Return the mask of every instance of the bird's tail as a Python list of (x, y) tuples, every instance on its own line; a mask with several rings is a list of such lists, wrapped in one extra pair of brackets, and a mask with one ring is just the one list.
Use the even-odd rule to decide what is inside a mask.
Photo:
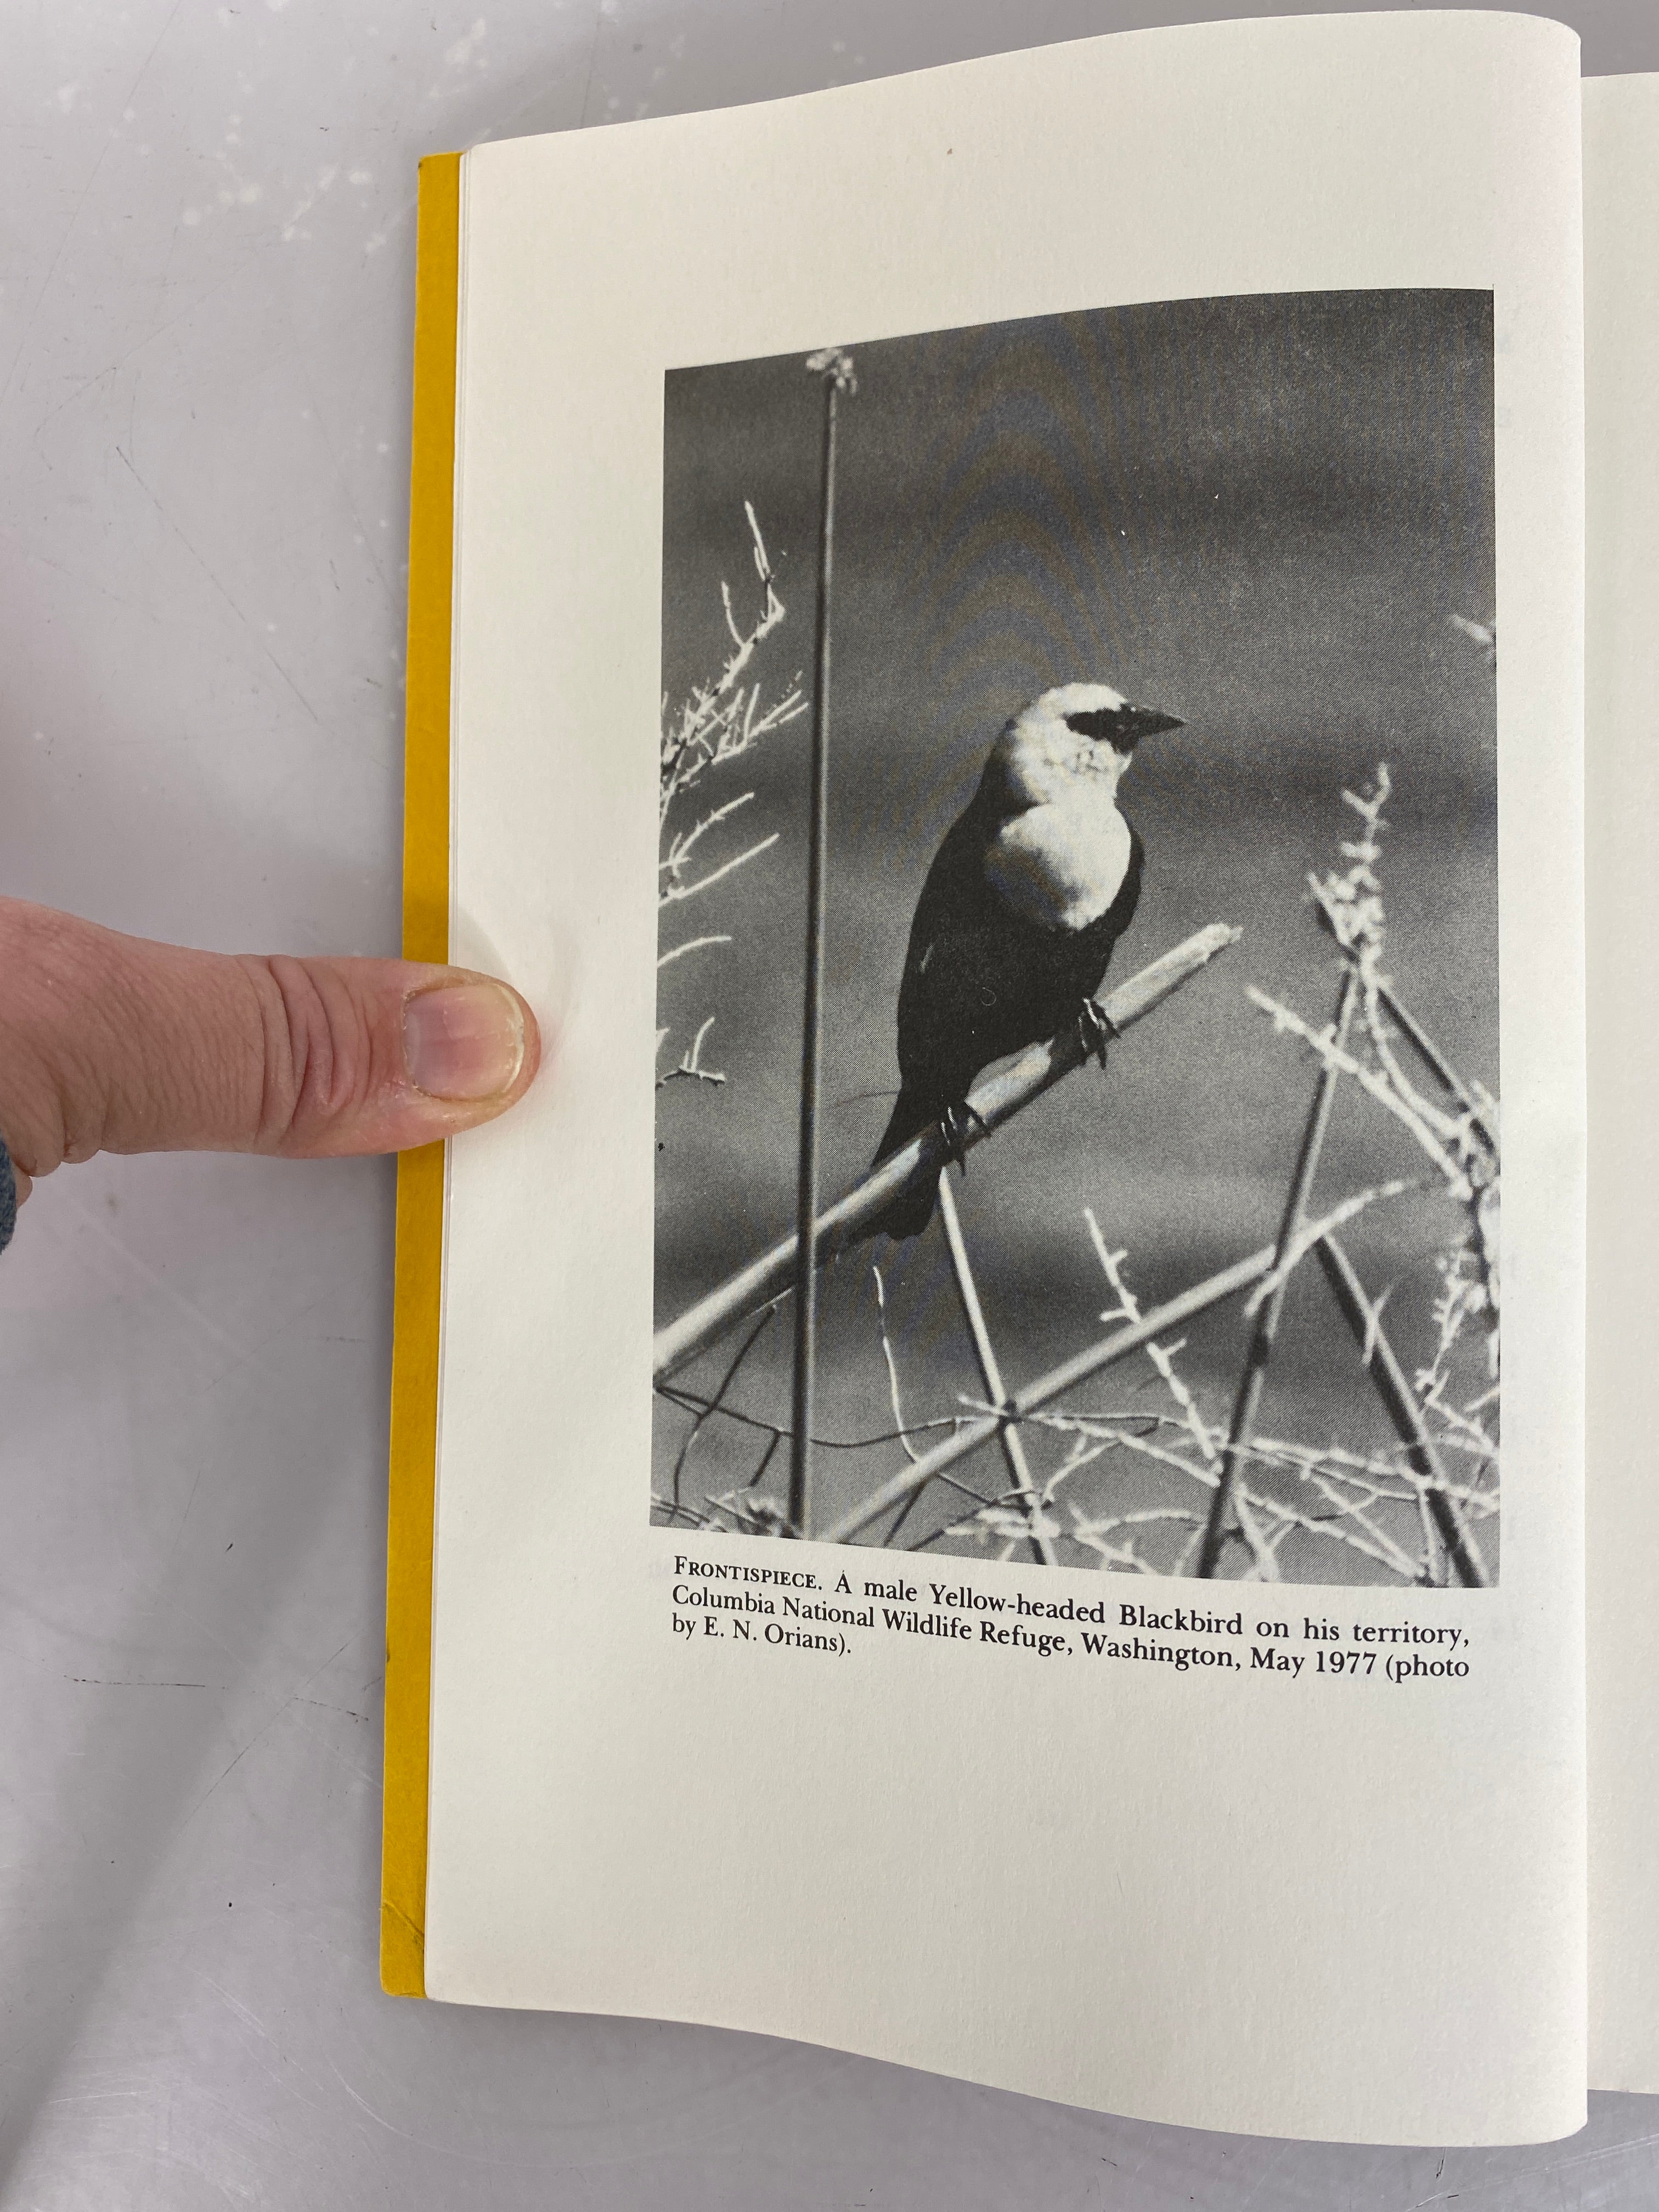
[[(897, 1197), (872, 1225), (872, 1233), (884, 1233), (896, 1240), (919, 1236), (933, 1216), (935, 1202), (935, 1187), (931, 1178), (925, 1178), (913, 1189)], [(896, 1153), (937, 1119), (937, 1113), (910, 1091), (902, 1089), (872, 1164), (872, 1168)]]

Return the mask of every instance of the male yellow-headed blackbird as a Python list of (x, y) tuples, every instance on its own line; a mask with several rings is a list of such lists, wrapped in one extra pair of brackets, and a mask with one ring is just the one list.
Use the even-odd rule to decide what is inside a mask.
[[(1079, 1021), (1085, 1042), (1103, 1058), (1110, 1025), (1093, 1001), (1116, 941), (1131, 923), (1139, 894), (1144, 854), (1141, 838), (1116, 807), (1116, 787), (1140, 738), (1182, 726), (1179, 717), (1130, 704), (1111, 686), (1077, 682), (1047, 690), (1009, 722), (994, 747), (973, 800), (946, 836), (928, 872), (913, 922), (897, 1005), (897, 1050), (902, 1086), (875, 1159), (879, 1163), (935, 1121), (959, 1159), (967, 1130), (966, 1093), (987, 1064)], [(928, 1182), (892, 1205), (877, 1225), (895, 1237), (917, 1235), (933, 1214), (934, 1188)]]

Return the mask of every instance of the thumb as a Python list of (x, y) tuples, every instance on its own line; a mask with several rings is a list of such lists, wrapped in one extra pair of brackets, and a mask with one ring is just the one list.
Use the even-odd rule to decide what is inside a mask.
[(386, 1152), (422, 1145), (493, 1118), (526, 1091), (540, 1060), (539, 1032), (528, 1005), (504, 983), (462, 969), (389, 960), (215, 955), (138, 939), (24, 902), (0, 899), (0, 1127), (25, 1195), (29, 1179), (96, 1153), (204, 1149), (306, 1158)]

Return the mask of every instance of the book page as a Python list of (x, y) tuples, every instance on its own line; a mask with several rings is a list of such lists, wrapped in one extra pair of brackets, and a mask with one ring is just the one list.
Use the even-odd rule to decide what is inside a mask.
[[(521, 1112), (453, 1147), (448, 1188), (435, 1585), (426, 1988), (458, 2000), (695, 2019), (811, 2039), (1065, 2100), (1226, 2130), (1437, 2142), (1559, 2136), (1583, 2116), (1581, 216), (1577, 41), (1556, 26), (1480, 14), (1247, 23), (1089, 41), (751, 109), (482, 149), (464, 164), (451, 957), (510, 974), (557, 1034), (550, 1071)], [(803, 1370), (791, 1249), (801, 1122), (811, 1122), (826, 1231)], [(1498, 1162), (1512, 1165), (1501, 1237), (1508, 1458), (1497, 1483)], [(821, 853), (820, 998), (803, 1055), (812, 850)], [(819, 636), (825, 482), (834, 490), (833, 587)]]
[(1653, 1167), (1653, 1102), (1659, 1071), (1652, 1008), (1659, 929), (1649, 887), (1659, 799), (1659, 76), (1594, 79), (1584, 85), (1587, 512), (1587, 896), (1590, 1100), (1588, 1627), (1590, 1729), (1590, 2078), (1601, 2088), (1648, 2091), (1659, 2087), (1659, 1902), (1652, 1853), (1659, 1785), (1650, 1690), (1659, 1642), (1645, 1570), (1648, 1534), (1659, 1539), (1659, 1469), (1640, 1383), (1659, 1331), (1651, 1258), (1659, 1237), (1659, 1188)]

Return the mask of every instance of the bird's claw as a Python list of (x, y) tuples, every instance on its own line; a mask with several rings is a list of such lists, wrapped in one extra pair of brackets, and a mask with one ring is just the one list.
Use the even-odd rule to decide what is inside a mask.
[(1103, 1072), (1107, 1064), (1107, 1045), (1121, 1036), (1122, 1031), (1092, 996), (1085, 996), (1079, 1011), (1078, 1033), (1085, 1054), (1095, 1058)]
[(966, 1173), (966, 1154), (970, 1130), (976, 1126), (981, 1136), (988, 1136), (991, 1131), (983, 1118), (971, 1104), (965, 1101), (945, 1106), (939, 1124), (947, 1158), (956, 1162), (964, 1176)]

